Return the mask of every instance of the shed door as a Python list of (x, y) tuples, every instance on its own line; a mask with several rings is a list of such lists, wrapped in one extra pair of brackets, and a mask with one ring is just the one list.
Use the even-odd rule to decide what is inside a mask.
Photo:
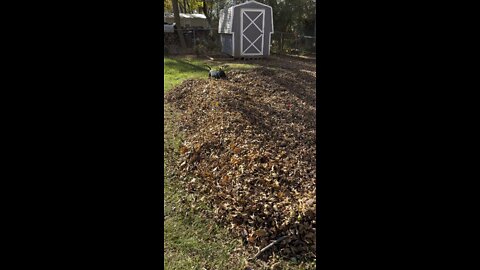
[(261, 9), (241, 9), (240, 16), (241, 14), (241, 42), (240, 40), (241, 55), (263, 55), (264, 36), (265, 14), (265, 10)]

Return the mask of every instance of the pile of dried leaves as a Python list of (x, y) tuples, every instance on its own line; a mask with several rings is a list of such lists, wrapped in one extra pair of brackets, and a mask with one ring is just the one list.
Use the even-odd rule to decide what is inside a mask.
[(316, 168), (315, 67), (309, 69), (281, 69), (261, 68), (245, 71), (228, 71), (229, 80), (188, 80), (169, 92), (165, 97), (165, 102), (177, 111), (179, 118), (175, 124), (177, 129), (182, 132), (184, 141), (180, 147), (178, 163), (173, 166), (176, 176), (184, 181), (186, 189), (197, 194), (200, 201), (210, 204), (214, 210), (213, 217), (226, 225), (235, 233), (242, 237), (247, 245), (258, 250), (282, 236), (289, 236), (258, 257), (265, 258), (271, 255), (301, 259), (315, 257), (316, 233), (316, 207), (315, 190)]

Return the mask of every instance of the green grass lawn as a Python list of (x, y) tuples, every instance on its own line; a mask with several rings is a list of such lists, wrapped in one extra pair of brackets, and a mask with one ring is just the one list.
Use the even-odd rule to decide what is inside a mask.
[(208, 69), (204, 66), (204, 62), (200, 60), (193, 60), (177, 58), (164, 58), (164, 92), (166, 92), (186, 79), (195, 78), (205, 78), (207, 74)]
[[(164, 268), (168, 270), (207, 269), (213, 269), (244, 270), (248, 264), (235, 248), (241, 247), (240, 240), (230, 235), (226, 229), (219, 226), (211, 220), (204, 218), (200, 215), (200, 209), (192, 209), (191, 204), (193, 197), (183, 190), (181, 184), (169, 177), (167, 170), (164, 176)], [(184, 80), (194, 78), (201, 78), (208, 79), (207, 70), (204, 65), (216, 66), (225, 64), (229, 65), (229, 70), (236, 69), (248, 69), (256, 66), (246, 64), (219, 62), (210, 62), (193, 58), (176, 57), (172, 58), (164, 58), (164, 94)], [(170, 114), (165, 110), (164, 126), (165, 130), (164, 137), (165, 147), (171, 149), (177, 149), (181, 141), (181, 134), (174, 134), (168, 123), (176, 118)], [(277, 269), (295, 270), (306, 269), (315, 269), (315, 264), (300, 265), (290, 262), (280, 262)], [(266, 266), (258, 267), (258, 262), (252, 269), (271, 269)], [(164, 150), (166, 158), (174, 158), (171, 154)]]
[(166, 92), (186, 79), (199, 78), (208, 78), (208, 69), (204, 66), (207, 65), (214, 67), (219, 66), (224, 64), (228, 64), (227, 74), (228, 70), (237, 69), (246, 69), (255, 67), (254, 65), (239, 63), (228, 62), (214, 61), (209, 61), (205, 59), (199, 59), (192, 57), (164, 57), (164, 92)]
[(183, 191), (180, 185), (176, 184), (172, 179), (166, 177), (164, 194), (165, 196), (164, 209), (165, 213), (164, 224), (164, 268), (169, 270), (200, 269), (245, 269), (245, 261), (241, 258), (235, 255), (234, 249), (239, 246), (238, 240), (229, 236), (226, 230), (220, 227), (211, 220), (201, 217), (199, 210), (191, 207), (193, 196), (190, 196)]

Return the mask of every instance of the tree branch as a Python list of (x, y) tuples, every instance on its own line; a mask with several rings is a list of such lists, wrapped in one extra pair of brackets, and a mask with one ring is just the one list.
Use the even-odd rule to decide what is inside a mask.
[(253, 257), (249, 260), (253, 260), (255, 259), (259, 256), (264, 252), (276, 244), (289, 237), (288, 234), (287, 236), (283, 236), (279, 238), (262, 249)]

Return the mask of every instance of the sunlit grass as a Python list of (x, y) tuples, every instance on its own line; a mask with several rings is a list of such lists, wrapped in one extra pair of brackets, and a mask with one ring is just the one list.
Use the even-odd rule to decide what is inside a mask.
[(243, 69), (247, 69), (256, 67), (256, 65), (249, 64), (243, 63), (236, 63), (233, 61), (209, 61), (204, 59), (200, 59), (191, 57), (164, 57), (164, 92), (166, 92), (183, 81), (187, 79), (202, 78), (208, 78), (208, 68), (204, 65), (208, 65), (214, 68), (218, 67), (222, 65), (228, 65), (228, 70)]

